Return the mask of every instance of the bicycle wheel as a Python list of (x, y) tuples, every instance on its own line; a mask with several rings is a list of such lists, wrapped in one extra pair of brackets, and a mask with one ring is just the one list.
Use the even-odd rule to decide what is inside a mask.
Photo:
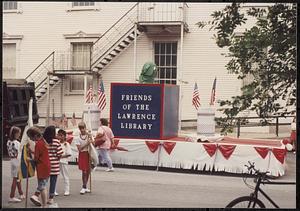
[(265, 208), (265, 206), (261, 200), (248, 196), (244, 196), (235, 199), (229, 203), (226, 207), (227, 208)]

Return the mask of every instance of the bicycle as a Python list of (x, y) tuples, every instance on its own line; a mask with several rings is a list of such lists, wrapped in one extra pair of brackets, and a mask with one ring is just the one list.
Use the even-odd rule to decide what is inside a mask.
[[(255, 177), (254, 181), (256, 184), (254, 190), (255, 191), (250, 194), (250, 196), (242, 196), (235, 199), (229, 203), (226, 207), (227, 208), (265, 208), (265, 204), (259, 199), (258, 198), (258, 193), (260, 192), (275, 208), (279, 208), (279, 206), (263, 191), (260, 187), (261, 184), (265, 184), (284, 185), (293, 185), (297, 183), (295, 182), (273, 182), (268, 179), (268, 175), (266, 175), (270, 172), (261, 172), (254, 167), (254, 161), (252, 164), (248, 160), (249, 165), (244, 165), (248, 168), (248, 172), (251, 174), (253, 169)], [(248, 177), (243, 177), (243, 180), (246, 185), (247, 186), (252, 189), (254, 188), (246, 182), (247, 178)]]

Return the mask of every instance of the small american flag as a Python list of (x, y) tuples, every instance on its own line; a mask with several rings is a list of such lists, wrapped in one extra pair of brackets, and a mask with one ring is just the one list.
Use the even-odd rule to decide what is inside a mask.
[(200, 103), (200, 99), (198, 89), (197, 83), (195, 83), (193, 94), (192, 103), (198, 111), (198, 107), (199, 108), (201, 104)]
[(214, 105), (215, 100), (216, 88), (216, 77), (214, 80), (212, 89), (211, 94), (210, 105)]
[(93, 103), (93, 91), (92, 86), (91, 84), (86, 94), (86, 103)]
[(105, 108), (106, 104), (106, 98), (104, 90), (103, 81), (101, 80), (99, 85), (98, 92), (98, 99), (97, 103), (98, 107), (100, 110), (101, 111)]

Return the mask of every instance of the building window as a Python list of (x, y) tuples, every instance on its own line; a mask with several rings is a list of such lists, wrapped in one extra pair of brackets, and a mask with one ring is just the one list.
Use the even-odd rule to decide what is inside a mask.
[(87, 6), (95, 6), (95, 2), (73, 2), (72, 5), (73, 7), (77, 7), (80, 6), (78, 7)]
[(72, 43), (72, 69), (75, 70), (90, 70), (90, 66), (91, 50), (92, 43)]
[[(72, 70), (77, 71), (75, 70), (82, 71), (86, 71), (90, 70), (90, 66), (91, 50), (92, 43), (71, 43), (72, 47)], [(73, 75), (75, 76), (71, 76), (70, 85), (70, 90), (71, 92), (82, 91), (84, 90), (84, 79), (85, 78), (80, 75)]]
[(17, 10), (18, 9), (17, 6), (17, 1), (3, 1), (3, 10)]
[(158, 68), (158, 72), (156, 80), (157, 81), (161, 84), (176, 84), (177, 72), (177, 42), (155, 42), (154, 45), (154, 56), (155, 64), (156, 64)]
[(11, 78), (16, 78), (16, 44), (14, 43), (4, 43), (3, 46), (3, 77), (4, 79)]

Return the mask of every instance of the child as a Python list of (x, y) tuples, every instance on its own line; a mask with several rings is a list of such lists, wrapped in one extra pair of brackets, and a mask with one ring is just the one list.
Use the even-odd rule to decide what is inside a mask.
[(56, 130), (54, 126), (48, 126), (45, 130), (43, 136), (49, 145), (48, 151), (49, 153), (49, 157), (51, 166), (50, 179), (49, 198), (47, 204), (53, 204), (54, 202), (55, 191), (56, 187), (57, 177), (59, 175), (60, 171), (60, 166), (59, 162), (60, 158), (63, 153), (60, 143), (60, 141), (55, 138), (56, 136)]
[[(10, 130), (9, 139), (7, 143), (8, 154), (10, 158), (11, 164), (11, 175), (13, 179), (11, 187), (9, 202), (21, 202), (21, 199), (25, 199), (25, 197), (23, 194), (22, 188), (21, 186), (21, 182), (18, 178), (18, 171), (20, 164), (20, 154), (21, 156), (20, 142), (18, 141), (20, 138), (21, 133), (21, 129), (18, 127), (12, 126)], [(20, 199), (15, 197), (15, 192), (17, 186), (18, 190), (18, 191), (20, 195)]]
[[(39, 206), (46, 207), (47, 190), (46, 188), (49, 178), (51, 169), (49, 155), (48, 150), (48, 146), (49, 146), (45, 139), (42, 136), (40, 130), (36, 127), (30, 127), (27, 132), (27, 136), (32, 140), (36, 142), (35, 146), (34, 155), (34, 159), (36, 163), (36, 168), (38, 183), (37, 191), (35, 193), (30, 199), (35, 205)], [(41, 203), (38, 198), (39, 192), (41, 195), (42, 203)]]
[(103, 159), (101, 160), (106, 163), (108, 167), (107, 172), (111, 172), (114, 171), (113, 164), (112, 166), (112, 161), (109, 154), (109, 150), (112, 144), (113, 146), (114, 144), (114, 135), (112, 131), (108, 126), (108, 122), (107, 119), (102, 118), (100, 119), (101, 125), (99, 129), (98, 130), (98, 134), (96, 135), (103, 134), (103, 138), (105, 141), (103, 144), (97, 147), (98, 154), (98, 158), (99, 156)]
[(296, 117), (294, 117), (292, 122), (291, 125), (291, 133), (290, 137), (291, 143), (292, 144), (294, 153), (296, 152), (297, 143), (295, 142), (297, 141), (296, 138)]
[(65, 196), (69, 196), (70, 194), (70, 185), (69, 181), (68, 162), (68, 157), (70, 157), (72, 152), (71, 153), (71, 148), (69, 143), (66, 140), (66, 133), (64, 130), (60, 129), (58, 132), (57, 136), (60, 141), (61, 146), (63, 153), (60, 160), (60, 172), (63, 177), (64, 181), (64, 194)]
[(86, 126), (84, 122), (80, 122), (78, 125), (79, 131), (80, 129), (80, 133), (79, 137), (74, 140), (77, 147), (79, 153), (78, 158), (78, 166), (79, 168), (82, 172), (82, 184), (83, 182), (82, 188), (80, 192), (80, 194), (89, 193), (90, 191), (87, 187), (88, 180), (90, 172), (90, 163), (89, 159), (88, 146), (91, 144), (89, 143), (93, 143), (93, 140), (91, 135), (87, 133)]

